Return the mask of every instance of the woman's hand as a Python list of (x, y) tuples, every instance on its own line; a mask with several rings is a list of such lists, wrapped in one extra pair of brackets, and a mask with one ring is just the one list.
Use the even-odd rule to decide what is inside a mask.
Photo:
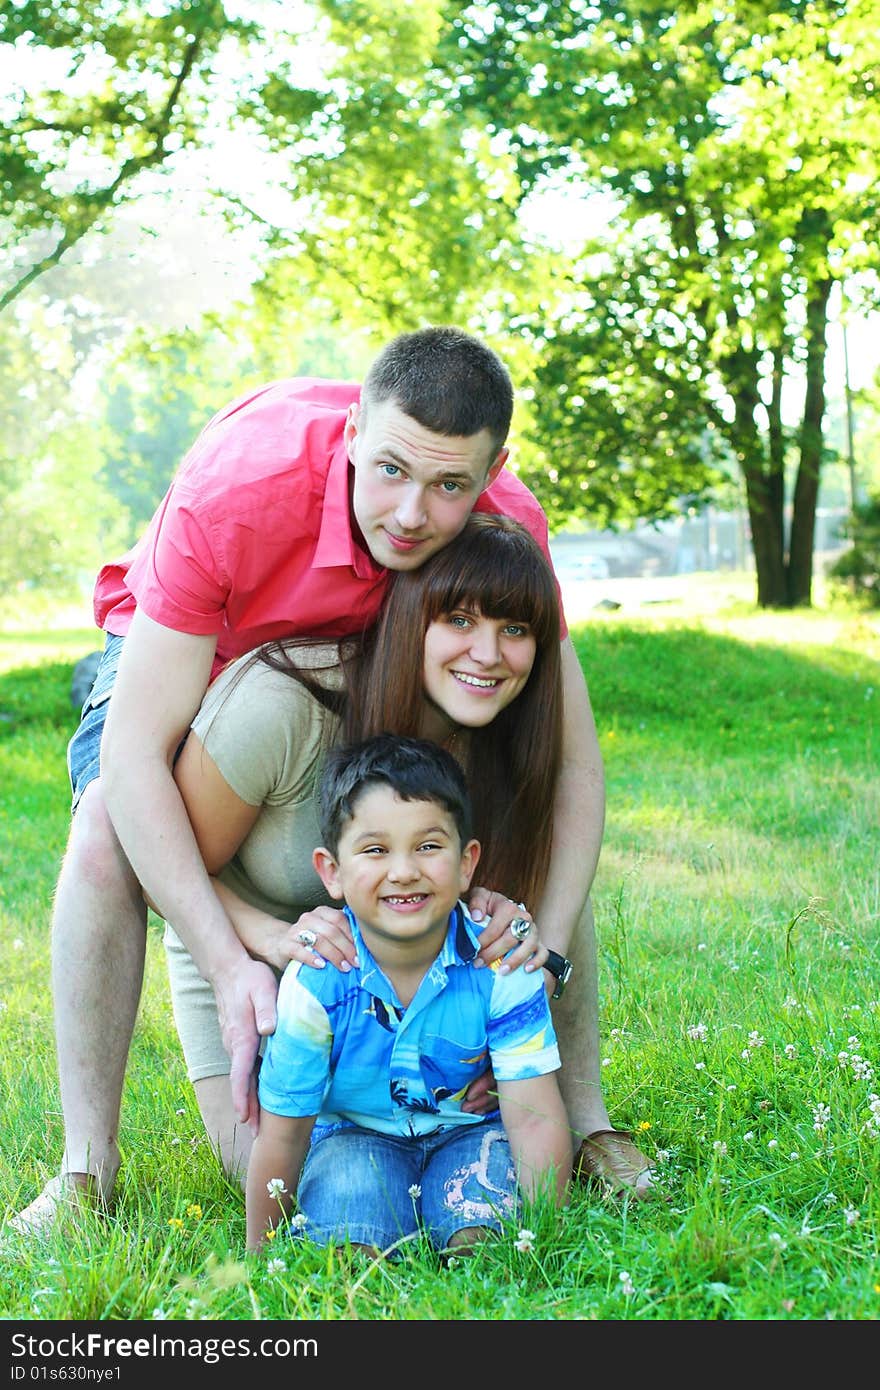
[(302, 914), (296, 923), (288, 925), (280, 945), (284, 958), (282, 967), (290, 960), (297, 960), (320, 969), (328, 962), (345, 974), (360, 963), (357, 955), (347, 919), (342, 911), (328, 906), (321, 906)]
[[(475, 962), (476, 967), (486, 966), (505, 956), (504, 963), (499, 968), (503, 974), (522, 966), (528, 974), (542, 968), (547, 958), (547, 948), (541, 944), (537, 927), (527, 909), (499, 893), (477, 886), (471, 893), (467, 904), (470, 914), (480, 927), (480, 950)], [(528, 922), (529, 932), (520, 940), (511, 930), (511, 923)]]

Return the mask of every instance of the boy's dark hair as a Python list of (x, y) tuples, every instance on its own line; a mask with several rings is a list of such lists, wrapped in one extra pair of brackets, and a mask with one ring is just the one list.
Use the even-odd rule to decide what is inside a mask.
[(398, 335), (381, 350), (366, 374), (361, 393), (362, 408), (366, 415), (371, 405), (388, 400), (425, 428), (440, 435), (470, 437), (486, 428), (492, 437), (493, 455), (502, 447), (509, 431), (513, 407), (513, 388), (510, 376), (500, 357), (481, 340), (453, 326), (436, 326)]
[(454, 818), (462, 846), (472, 837), (472, 817), (470, 799), (463, 770), (450, 753), (429, 740), (380, 734), (359, 742), (346, 744), (331, 750), (325, 758), (318, 786), (317, 801), (322, 843), (336, 857), (343, 828), (354, 814), (357, 803), (363, 793), (373, 786), (389, 786), (402, 800), (435, 802)]

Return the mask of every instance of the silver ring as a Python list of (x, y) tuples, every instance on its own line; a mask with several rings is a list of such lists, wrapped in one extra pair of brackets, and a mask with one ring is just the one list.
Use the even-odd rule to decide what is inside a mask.
[(520, 917), (516, 917), (510, 922), (509, 927), (512, 934), (519, 943), (524, 942), (528, 936), (533, 924), (529, 921)]
[(317, 941), (317, 933), (310, 929), (302, 929), (297, 933), (296, 938), (299, 943), (305, 947), (313, 950)]

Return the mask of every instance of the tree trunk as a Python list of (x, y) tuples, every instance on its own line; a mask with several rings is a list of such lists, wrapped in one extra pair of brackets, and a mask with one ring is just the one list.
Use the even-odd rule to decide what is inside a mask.
[(783, 510), (780, 496), (779, 479), (762, 468), (759, 461), (755, 466), (743, 468), (757, 584), (757, 602), (760, 607), (773, 608), (787, 606), (787, 580), (784, 556)]
[(826, 278), (814, 288), (807, 305), (806, 339), (807, 349), (804, 413), (800, 434), (800, 456), (794, 492), (788, 567), (788, 606), (810, 605), (816, 513), (822, 464), (823, 434), (822, 428), (825, 405), (825, 373), (827, 310), (832, 281)]
[(762, 607), (781, 607), (787, 604), (787, 590), (784, 548), (784, 477), (782, 469), (782, 450), (773, 446), (774, 421), (778, 427), (778, 402), (770, 408), (771, 444), (768, 458), (756, 421), (756, 412), (760, 404), (757, 380), (757, 360), (753, 354), (739, 352), (728, 360), (727, 380), (734, 400), (735, 414), (731, 438), (744, 477), (752, 547), (755, 561), (758, 605)]

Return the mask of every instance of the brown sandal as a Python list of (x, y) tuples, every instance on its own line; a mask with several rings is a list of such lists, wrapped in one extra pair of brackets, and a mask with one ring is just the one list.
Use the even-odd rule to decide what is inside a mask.
[(573, 1180), (584, 1182), (599, 1182), (610, 1188), (616, 1196), (628, 1194), (644, 1200), (653, 1195), (653, 1174), (649, 1160), (637, 1147), (631, 1132), (611, 1129), (602, 1129), (593, 1132), (583, 1140), (575, 1156), (573, 1168)]

